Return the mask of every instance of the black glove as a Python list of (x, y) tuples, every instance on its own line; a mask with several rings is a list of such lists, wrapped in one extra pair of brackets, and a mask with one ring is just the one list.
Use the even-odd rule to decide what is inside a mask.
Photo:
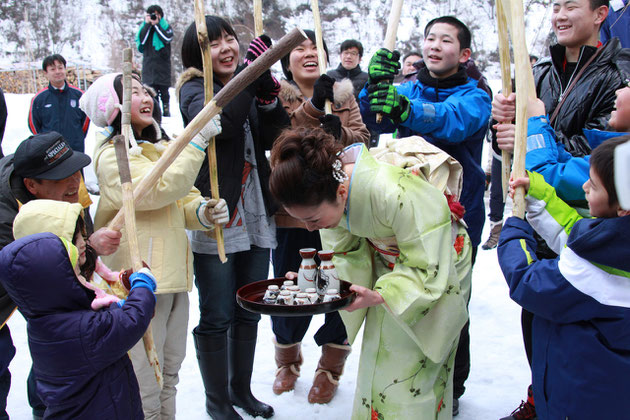
[(327, 99), (334, 103), (334, 98), (333, 87), (335, 80), (326, 74), (322, 74), (317, 80), (314, 85), (313, 94), (311, 101), (314, 107), (320, 110), (324, 110), (325, 104), (325, 100)]
[(401, 68), (400, 61), (400, 53), (396, 51), (391, 52), (385, 48), (381, 48), (371, 58), (368, 68), (369, 84), (373, 84), (382, 81), (387, 81), (392, 82), (397, 74), (399, 69)]
[(272, 76), (270, 70), (266, 70), (257, 80), (256, 96), (257, 102), (261, 105), (267, 105), (273, 103), (276, 99), (280, 91), (281, 87), (280, 83)]
[(271, 40), (268, 36), (264, 34), (260, 36), (253, 39), (250, 44), (247, 52), (244, 58), (244, 64), (248, 65), (250, 64), (272, 46)]
[(341, 135), (342, 129), (341, 131), (342, 125), (340, 119), (337, 115), (329, 114), (325, 114), (327, 115), (320, 116), (319, 120), (324, 131), (334, 136), (336, 140), (341, 141)]

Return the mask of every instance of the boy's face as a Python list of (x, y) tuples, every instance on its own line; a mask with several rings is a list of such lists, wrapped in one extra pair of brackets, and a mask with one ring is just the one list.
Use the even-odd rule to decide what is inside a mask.
[(611, 117), (609, 121), (609, 125), (618, 132), (625, 132), (630, 131), (630, 86), (627, 86), (616, 91), (615, 110), (611, 112)]
[(590, 0), (554, 0), (553, 5), (553, 9), (551, 18), (552, 28), (557, 38), (559, 44), (569, 48), (576, 48), (586, 44), (593, 36), (597, 35), (601, 24), (606, 17), (608, 8), (603, 6), (591, 11)]
[(609, 203), (609, 196), (599, 176), (591, 166), (589, 173), (589, 180), (583, 184), (583, 189), (585, 192), (586, 199), (589, 205), (590, 213), (593, 217), (613, 217), (617, 216), (617, 209), (610, 206)]
[(347, 70), (351, 70), (355, 68), (359, 65), (361, 59), (358, 48), (352, 47), (341, 52), (341, 63), (343, 67)]
[(44, 72), (45, 76), (50, 83), (55, 87), (60, 87), (64, 84), (66, 77), (66, 67), (62, 62), (58, 61), (54, 61), (51, 65), (47, 66)]
[(459, 64), (467, 61), (471, 53), (470, 49), (466, 48), (460, 51), (460, 44), (458, 38), (458, 29), (450, 24), (440, 22), (433, 25), (430, 29), (424, 41), (422, 49), (424, 62), (432, 77), (439, 79), (449, 77), (457, 72)]
[(402, 68), (402, 72), (403, 76), (406, 76), (410, 74), (413, 74), (417, 72), (417, 70), (414, 66), (414, 64), (422, 59), (422, 57), (415, 55), (410, 55), (410, 56), (406, 58), (403, 62)]

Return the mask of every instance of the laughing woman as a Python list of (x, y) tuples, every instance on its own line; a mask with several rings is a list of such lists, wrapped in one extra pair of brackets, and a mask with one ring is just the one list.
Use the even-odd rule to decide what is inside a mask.
[[(135, 208), (139, 248), (142, 258), (150, 265), (157, 282), (155, 315), (152, 320), (153, 335), (163, 374), (163, 388), (158, 387), (153, 369), (149, 364), (142, 340), (131, 349), (130, 355), (140, 388), (145, 419), (175, 419), (176, 385), (179, 380), (178, 373), (186, 353), (186, 333), (188, 322), (188, 293), (192, 288), (192, 254), (185, 229), (212, 230), (215, 222), (224, 223), (228, 220), (227, 207), (224, 200), (207, 202), (192, 185), (204, 157), (209, 138), (221, 132), (218, 117), (201, 130), (161, 176), (155, 186)], [(80, 105), (94, 124), (105, 129), (98, 133), (93, 161), (101, 192), (94, 224), (99, 227), (107, 226), (122, 207), (121, 183), (112, 138), (121, 132), (121, 115), (119, 111), (123, 93), (122, 74), (108, 74), (96, 80), (81, 98)], [(169, 145), (169, 139), (154, 118), (154, 99), (137, 78), (132, 78), (131, 125), (138, 144), (128, 153), (132, 182), (135, 186), (150, 172)], [(119, 250), (110, 256), (102, 257), (106, 266), (119, 268), (131, 266), (128, 237), (124, 228)]]
[[(228, 419), (241, 419), (233, 405), (243, 408), (248, 414), (267, 418), (273, 415), (273, 408), (252, 396), (250, 385), (260, 315), (246, 311), (236, 304), (235, 291), (243, 285), (268, 277), (270, 250), (276, 247), (275, 225), (272, 217), (275, 210), (268, 188), (269, 165), (265, 153), (271, 146), (281, 128), (289, 125), (288, 116), (276, 98), (279, 88), (278, 83), (267, 70), (260, 78), (234, 98), (222, 111), (221, 120), (223, 131), (216, 139), (219, 187), (222, 196), (226, 198), (232, 217), (224, 229), (225, 249), (228, 260), (224, 265), (219, 259), (216, 240), (200, 232), (190, 232), (194, 256), (195, 281), (199, 293), (200, 319), (193, 332), (199, 366), (204, 384), (206, 397), (206, 410), (213, 418)], [(194, 23), (187, 28), (182, 45), (182, 60), (186, 70), (178, 82), (178, 94), (182, 116), (186, 126), (200, 111), (204, 104), (203, 63)], [(211, 50), (215, 95), (243, 68), (238, 66), (239, 46), (235, 31), (224, 19), (214, 16), (205, 16)], [(248, 64), (270, 45), (268, 37), (254, 39), (245, 59)], [(195, 183), (204, 195), (210, 196), (208, 163), (204, 163)]]
[(452, 369), (460, 331), (467, 319), (466, 303), (454, 263), (457, 255), (453, 243), (450, 209), (443, 193), (410, 171), (374, 159), (363, 144), (355, 144), (344, 148), (321, 129), (294, 129), (285, 131), (274, 144), (271, 155), (270, 189), (289, 214), (304, 223), (309, 230), (321, 229), (322, 246), (335, 251), (334, 263), (341, 278), (353, 281), (351, 289), (358, 293), (356, 300), (341, 313), (350, 341), (354, 339), (361, 325), (365, 321), (352, 419), (450, 419), (452, 415)]

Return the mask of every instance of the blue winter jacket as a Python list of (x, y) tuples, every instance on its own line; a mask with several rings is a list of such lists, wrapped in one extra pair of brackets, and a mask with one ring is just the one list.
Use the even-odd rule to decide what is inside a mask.
[[(556, 143), (554, 131), (545, 116), (529, 117), (528, 124), (528, 129), (526, 163), (526, 169), (543, 175), (546, 182), (555, 188), (558, 197), (571, 205), (586, 207), (585, 196), (582, 186), (589, 178), (589, 165), (590, 155), (579, 157), (575, 157), (568, 153), (561, 143)], [(584, 130), (584, 135), (589, 143), (592, 150), (605, 140), (627, 134), (597, 130)]]
[(27, 320), (28, 341), (33, 362), (33, 370), (37, 379), (37, 391), (47, 407), (45, 419), (144, 419), (137, 380), (127, 351), (140, 340), (149, 323), (154, 311), (155, 299), (151, 291), (145, 288), (137, 288), (132, 291), (123, 307), (113, 304), (108, 308), (95, 312), (89, 308), (94, 294), (79, 283), (73, 271), (66, 249), (58, 237), (50, 233), (40, 233), (19, 239), (4, 247), (0, 253), (0, 281)]
[(89, 127), (89, 120), (87, 116), (79, 107), (79, 100), (84, 92), (79, 89), (66, 83), (64, 88), (59, 90), (50, 85), (36, 94), (32, 99), (28, 119), (29, 129), (34, 134), (56, 131), (61, 134), (73, 150), (83, 152), (85, 147), (84, 141)]
[(624, 419), (630, 411), (630, 305), (630, 240), (630, 216), (604, 219), (584, 219), (576, 221), (558, 258), (541, 260), (536, 259), (536, 242), (533, 229), (527, 222), (511, 216), (503, 226), (498, 248), (498, 259), (509, 286), (511, 298), (524, 308), (533, 313), (533, 386), (536, 411), (539, 419)]
[(366, 86), (359, 95), (359, 103), (364, 123), (369, 129), (380, 133), (393, 131), (398, 128), (398, 137), (405, 137), (416, 133), (443, 150), (459, 162), (463, 169), (463, 188), (460, 200), (466, 210), (464, 220), (468, 226), (468, 232), (473, 246), (479, 245), (485, 219), (483, 197), (485, 189), (485, 173), (481, 166), (483, 142), (486, 134), (491, 110), (491, 102), (487, 93), (477, 87), (478, 81), (468, 77), (464, 84), (449, 88), (436, 88), (424, 85), (418, 80), (397, 86), (397, 91), (408, 98), (410, 102), (410, 116), (397, 127), (385, 117), (380, 124), (375, 123), (375, 115), (370, 109)]

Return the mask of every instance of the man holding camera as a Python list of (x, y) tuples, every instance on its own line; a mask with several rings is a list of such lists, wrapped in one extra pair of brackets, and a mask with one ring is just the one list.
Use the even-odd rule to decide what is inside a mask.
[(171, 42), (173, 38), (173, 33), (172, 29), (164, 17), (163, 9), (157, 5), (153, 5), (147, 8), (144, 22), (141, 26), (136, 37), (136, 44), (139, 51), (143, 54), (142, 77), (142, 82), (154, 89), (161, 100), (163, 113), (163, 117), (170, 117), (169, 100), (169, 88), (171, 84), (171, 64), (170, 60), (171, 52)]

